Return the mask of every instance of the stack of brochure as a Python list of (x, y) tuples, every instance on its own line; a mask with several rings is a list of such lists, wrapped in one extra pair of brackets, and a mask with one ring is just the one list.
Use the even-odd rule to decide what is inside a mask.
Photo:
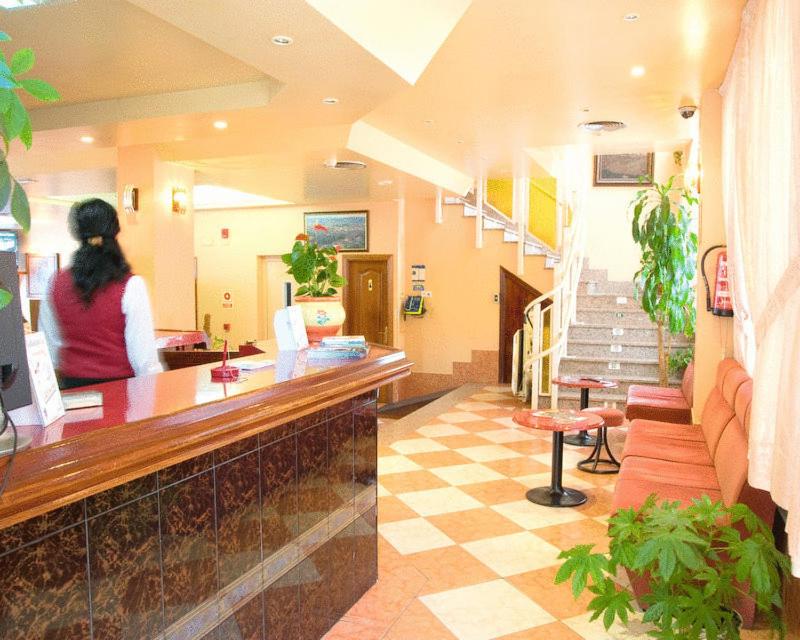
[(363, 358), (369, 353), (369, 348), (363, 336), (334, 336), (322, 338), (319, 347), (313, 347), (307, 350), (309, 361), (318, 360), (355, 359)]
[(322, 338), (320, 345), (322, 347), (366, 347), (366, 341), (364, 336), (330, 336)]

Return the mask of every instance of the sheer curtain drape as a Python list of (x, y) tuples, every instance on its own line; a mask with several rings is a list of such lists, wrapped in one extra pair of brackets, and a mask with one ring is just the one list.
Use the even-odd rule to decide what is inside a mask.
[(754, 391), (750, 422), (749, 479), (752, 486), (770, 491), (776, 503), (788, 510), (789, 549), (793, 559), (793, 574), (800, 575), (800, 364), (800, 65), (800, 0), (749, 0), (745, 10), (739, 38), (723, 89), (723, 181), (725, 214), (735, 301), (735, 343), (737, 355), (754, 376)]

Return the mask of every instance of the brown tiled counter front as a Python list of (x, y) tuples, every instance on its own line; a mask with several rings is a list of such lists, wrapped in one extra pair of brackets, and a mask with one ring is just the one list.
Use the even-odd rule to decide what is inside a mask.
[(377, 479), (377, 410), (375, 390), (355, 389), (356, 393), (284, 422), (265, 422), (262, 428), (224, 445), (143, 474), (0, 530), (0, 639), (51, 640), (109, 639), (318, 640), (377, 579), (376, 487)]

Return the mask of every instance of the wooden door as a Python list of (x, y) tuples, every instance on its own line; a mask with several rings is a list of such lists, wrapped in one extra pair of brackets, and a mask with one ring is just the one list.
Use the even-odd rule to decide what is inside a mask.
[(368, 342), (387, 345), (392, 345), (392, 325), (390, 281), (390, 256), (366, 255), (344, 256), (343, 272), (348, 284), (344, 290), (344, 305), (346, 313), (344, 333), (350, 335), (364, 335)]
[(538, 290), (504, 268), (500, 266), (500, 315), (499, 356), (499, 382), (506, 384), (511, 382), (513, 355), (513, 334), (523, 326), (523, 313), (526, 306), (541, 294)]

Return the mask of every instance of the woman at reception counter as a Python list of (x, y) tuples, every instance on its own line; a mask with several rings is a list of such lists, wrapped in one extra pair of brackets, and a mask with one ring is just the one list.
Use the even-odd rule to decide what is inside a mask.
[(157, 353), (150, 305), (144, 280), (133, 274), (117, 240), (120, 228), (117, 212), (111, 205), (101, 199), (91, 199), (74, 205), (69, 215), (69, 231), (80, 244), (73, 256), (71, 267), (59, 272), (50, 283), (47, 296), (42, 302), (39, 322), (46, 339), (55, 367), (60, 372), (61, 386), (66, 389), (163, 371)]

